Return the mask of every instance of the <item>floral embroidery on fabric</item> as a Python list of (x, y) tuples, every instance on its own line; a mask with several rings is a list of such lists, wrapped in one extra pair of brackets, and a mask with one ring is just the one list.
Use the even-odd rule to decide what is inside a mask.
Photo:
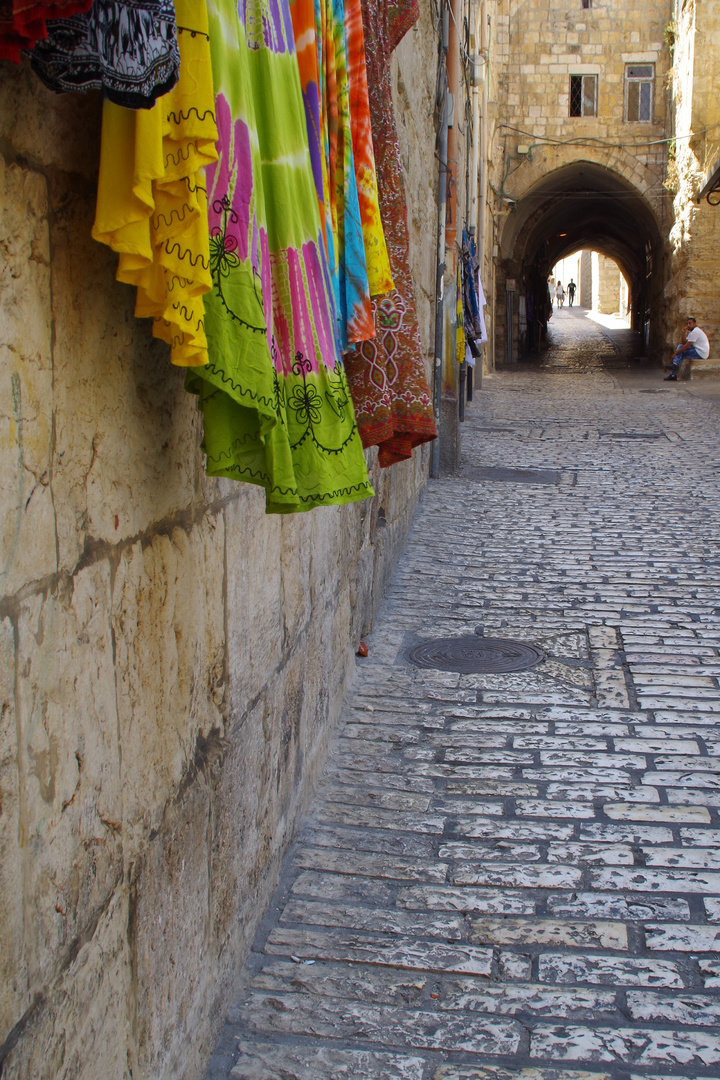
[(393, 107), (390, 64), (392, 51), (420, 14), (416, 0), (362, 0), (369, 98), (375, 159), (379, 184), (379, 201), (394, 287), (387, 295), (373, 298), (372, 305), (377, 334), (373, 340), (364, 342), (346, 356), (345, 363), (359, 430), (364, 446), (379, 445), (379, 464), (384, 467), (409, 457), (414, 446), (437, 437), (420, 338), (409, 259), (409, 242), (403, 180)]

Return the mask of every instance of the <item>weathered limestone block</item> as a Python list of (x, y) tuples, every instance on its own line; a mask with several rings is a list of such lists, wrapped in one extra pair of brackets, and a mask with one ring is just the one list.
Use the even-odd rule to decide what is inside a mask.
[(295, 829), (327, 750), (332, 718), (328, 710), (328, 689), (329, 649), (322, 663), (308, 663), (308, 656), (317, 657), (323, 635), (314, 622), (306, 640), (242, 721), (229, 727), (223, 745), (222, 769), (218, 774), (213, 811), (211, 921), (216, 938), (221, 970), (232, 979), (232, 957), (245, 952), (276, 881), (280, 859)]
[[(289, 585), (291, 571), (287, 560), (284, 568), (288, 571), (283, 584), (280, 576), (283, 528), (279, 515), (265, 515), (265, 495), (261, 489), (248, 485), (239, 485), (236, 498), (225, 508), (226, 567), (227, 571), (226, 598), (228, 618), (228, 675), (230, 682), (233, 718), (240, 717), (260, 692), (281, 661), (283, 648), (283, 624), (282, 593)], [(298, 579), (308, 576), (309, 550), (293, 552)]]
[(12, 1080), (114, 1080), (130, 1080), (128, 1048), (131, 1044), (128, 1013), (128, 1000), (132, 981), (131, 960), (127, 943), (128, 904), (126, 894), (120, 891), (114, 895), (90, 936), (82, 944), (60, 977), (49, 989), (47, 998), (31, 1016), (23, 1038), (15, 1046), (4, 1063), (3, 1077)]
[(168, 806), (163, 823), (143, 856), (131, 894), (131, 946), (137, 974), (135, 1013), (137, 1048), (137, 1070), (132, 1071), (136, 1080), (172, 1080), (200, 1075), (203, 1058), (207, 1055), (207, 1021), (218, 991), (211, 974), (218, 960), (209, 914), (212, 886), (209, 874), (210, 790), (200, 773), (178, 800)]
[(84, 548), (87, 537), (112, 543), (140, 534), (156, 522), (190, 505), (193, 499), (196, 467), (197, 419), (195, 400), (183, 390), (183, 373), (170, 365), (167, 346), (152, 337), (150, 321), (134, 319), (134, 289), (114, 281), (118, 257), (91, 238), (94, 207), (91, 191), (83, 191), (75, 180), (60, 178), (53, 184), (53, 257), (52, 278), (55, 345), (56, 448), (54, 474), (61, 568), (72, 570)]
[(17, 757), (17, 733), (14, 697), (15, 649), (13, 628), (9, 620), (5, 619), (0, 623), (0, 908), (2, 912), (3, 932), (0, 936), (0, 1045), (30, 1004), (23, 930), (23, 863), (20, 845), (20, 796)]
[(283, 627), (282, 634), (282, 648), (291, 648), (301, 632), (307, 627), (312, 613), (310, 590), (310, 577), (304, 570), (312, 548), (312, 513), (295, 514), (281, 517), (280, 557), (281, 585), (280, 607)]
[(175, 796), (210, 731), (223, 729), (222, 711), (225, 690), (223, 594), (223, 517), (207, 517), (187, 532), (176, 527), (170, 536), (159, 534), (149, 543), (137, 543), (121, 558), (115, 578), (112, 605), (112, 622), (116, 644), (116, 676), (123, 777), (123, 807), (125, 862), (145, 844), (149, 831), (159, 828), (166, 803)]
[(29, 598), (21, 607), (17, 630), (17, 658), (18, 758), (21, 792), (20, 843), (23, 855), (23, 893), (13, 898), (23, 909), (24, 937), (31, 994), (43, 993), (104, 908), (122, 874), (121, 837), (122, 814), (112, 639), (109, 620), (110, 567), (101, 562), (80, 572), (72, 581), (63, 580), (58, 590)]
[(0, 69), (0, 136), (10, 142), (17, 155), (46, 168), (55, 167), (70, 173), (91, 178), (96, 177), (99, 151), (102, 98), (101, 92), (95, 92), (59, 95), (44, 87), (31, 70), (29, 60), (24, 60), (19, 68), (5, 62)]
[(4, 270), (0, 279), (0, 593), (15, 593), (23, 584), (53, 572), (56, 567), (55, 532), (53, 498), (50, 484), (53, 416), (51, 348), (50, 261), (46, 180), (42, 175), (5, 162), (0, 157), (0, 253)]

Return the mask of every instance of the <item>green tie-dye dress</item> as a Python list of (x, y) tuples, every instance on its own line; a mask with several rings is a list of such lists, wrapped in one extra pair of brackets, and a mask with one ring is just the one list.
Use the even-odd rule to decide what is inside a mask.
[(372, 495), (338, 344), (335, 315), (313, 176), (288, 0), (208, 0), (209, 24), (220, 160), (206, 170), (213, 290), (204, 297), (209, 363), (189, 372), (187, 388), (197, 394), (204, 417), (204, 443), (208, 474), (264, 485), (267, 512), (290, 512), (360, 500)]

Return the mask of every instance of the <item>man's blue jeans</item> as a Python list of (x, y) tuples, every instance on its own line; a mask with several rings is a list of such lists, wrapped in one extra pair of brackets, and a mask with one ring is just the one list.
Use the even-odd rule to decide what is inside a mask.
[(674, 356), (672, 363), (673, 372), (677, 372), (679, 369), (683, 360), (696, 358), (701, 359), (700, 355), (692, 345), (688, 350)]

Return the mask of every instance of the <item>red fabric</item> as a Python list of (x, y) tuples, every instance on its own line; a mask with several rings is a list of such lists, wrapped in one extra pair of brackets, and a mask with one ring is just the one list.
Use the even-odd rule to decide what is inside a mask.
[(361, 343), (343, 357), (363, 446), (379, 445), (379, 463), (383, 468), (410, 457), (414, 447), (437, 436), (426, 375), (409, 262), (409, 241), (405, 198), (392, 98), (391, 53), (419, 15), (418, 0), (362, 0), (368, 88), (381, 214), (395, 290), (372, 300), (377, 337)]
[(37, 40), (47, 39), (46, 21), (89, 11), (93, 0), (56, 0), (52, 3), (38, 3), (33, 0), (1, 0), (0, 5), (0, 59), (7, 59), (19, 63), (22, 50), (32, 48)]

